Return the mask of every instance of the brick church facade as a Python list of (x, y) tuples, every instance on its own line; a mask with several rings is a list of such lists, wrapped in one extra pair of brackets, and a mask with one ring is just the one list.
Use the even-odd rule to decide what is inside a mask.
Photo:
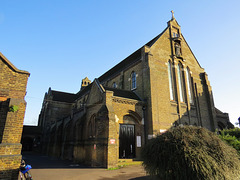
[(222, 129), (232, 127), (227, 114), (215, 108), (211, 87), (206, 73), (200, 65), (186, 41), (181, 32), (181, 28), (174, 17), (167, 24), (166, 29), (160, 34), (102, 75), (91, 82), (88, 78), (83, 79), (81, 89), (78, 93), (74, 94), (56, 91), (49, 89), (45, 96), (39, 118), (38, 125), (42, 127), (42, 151), (48, 155), (85, 163), (92, 166), (111, 167), (115, 166), (119, 159), (141, 159), (140, 153), (141, 149), (148, 140), (165, 131), (173, 126), (184, 125), (188, 125), (201, 126), (213, 131), (218, 128)]

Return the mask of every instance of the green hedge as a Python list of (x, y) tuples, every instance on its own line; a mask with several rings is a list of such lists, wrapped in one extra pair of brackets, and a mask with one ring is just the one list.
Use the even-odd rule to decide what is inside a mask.
[(236, 149), (240, 155), (240, 130), (239, 128), (235, 128), (233, 129), (228, 129), (220, 131), (220, 133), (219, 137), (229, 145)]
[(228, 180), (239, 179), (240, 175), (240, 160), (237, 151), (225, 143), (213, 133), (203, 128), (188, 126), (172, 128), (163, 134), (156, 137), (148, 142), (143, 149), (142, 153), (143, 161), (143, 165), (145, 169), (150, 175), (155, 176), (162, 180), (197, 180), (204, 179), (213, 180), (217, 179), (219, 180), (224, 179)]

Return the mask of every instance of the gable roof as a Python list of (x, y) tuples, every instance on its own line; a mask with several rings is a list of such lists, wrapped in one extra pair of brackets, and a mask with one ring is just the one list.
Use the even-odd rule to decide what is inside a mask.
[(131, 66), (132, 65), (136, 62), (140, 60), (141, 58), (141, 50), (144, 46), (148, 46), (151, 47), (161, 36), (168, 28), (168, 27), (164, 29), (164, 31), (151, 40), (140, 48), (126, 58), (112, 68), (106, 72), (98, 78), (100, 82), (102, 82), (107, 79), (106, 78), (114, 75), (119, 73), (120, 72), (124, 69)]
[(181, 35), (183, 38), (186, 44), (194, 57), (201, 69), (202, 68), (203, 69), (197, 59), (190, 47), (187, 42), (182, 33), (181, 34)]
[(77, 97), (77, 95), (75, 94), (63, 92), (51, 90), (52, 99), (53, 101), (64, 102), (69, 103), (73, 103)]
[(92, 86), (92, 83), (90, 84), (89, 85), (84, 87), (76, 94), (78, 99), (80, 97), (82, 96), (86, 93), (89, 92)]
[(161, 32), (163, 33), (161, 33), (147, 43), (144, 45), (151, 47), (162, 35), (169, 27), (167, 27)]
[(106, 72), (98, 78), (100, 82), (102, 82), (107, 79), (106, 78), (116, 74), (120, 72), (121, 72), (121, 70), (126, 68), (130, 66), (139, 60), (140, 60), (141, 56), (141, 48), (140, 48), (122, 61)]
[(104, 85), (104, 89), (106, 90), (113, 91), (113, 95), (115, 96), (131, 99), (141, 101), (141, 99), (132, 91), (124, 90), (115, 88), (105, 87)]
[(4, 63), (6, 63), (8, 66), (10, 68), (14, 71), (19, 73), (26, 74), (30, 75), (30, 73), (26, 71), (22, 70), (20, 70), (13, 65), (0, 51), (0, 59), (2, 59)]

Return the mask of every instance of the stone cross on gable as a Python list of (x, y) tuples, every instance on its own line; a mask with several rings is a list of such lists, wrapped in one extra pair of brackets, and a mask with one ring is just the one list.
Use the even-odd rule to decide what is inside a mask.
[(171, 11), (172, 15), (172, 19), (175, 19), (174, 15), (174, 11), (173, 10)]

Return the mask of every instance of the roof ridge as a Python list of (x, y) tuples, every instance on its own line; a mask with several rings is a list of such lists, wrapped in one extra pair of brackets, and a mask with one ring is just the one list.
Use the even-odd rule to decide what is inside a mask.
[(0, 56), (7, 64), (8, 65), (15, 71), (21, 73), (30, 75), (30, 73), (29, 72), (24, 70), (20, 70), (13, 65), (0, 51)]
[(76, 93), (62, 92), (64, 91), (51, 90), (53, 92), (65, 93), (66, 94), (76, 95)]

